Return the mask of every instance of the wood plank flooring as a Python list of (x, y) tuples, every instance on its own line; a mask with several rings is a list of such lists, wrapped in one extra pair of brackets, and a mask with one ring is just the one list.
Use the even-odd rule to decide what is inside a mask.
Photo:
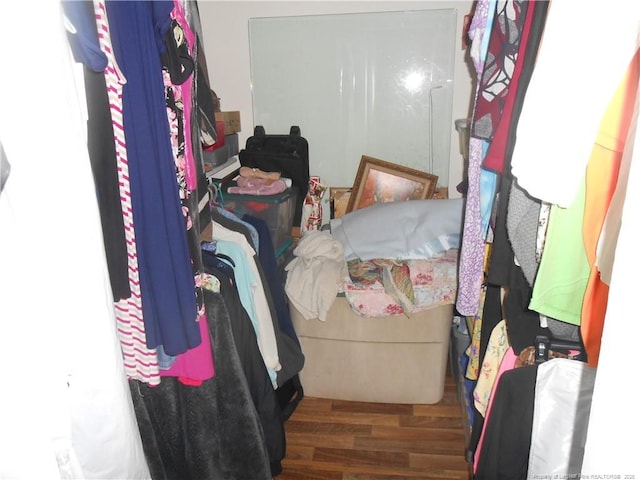
[(449, 374), (446, 379), (444, 398), (436, 405), (407, 405), (352, 402), (315, 398), (305, 396), (294, 413), (286, 423), (287, 455), (283, 462), (283, 471), (277, 480), (364, 480), (439, 479), (470, 480), (469, 465), (464, 459), (465, 443), (465, 432), (462, 424), (461, 407), (457, 397), (455, 382)]

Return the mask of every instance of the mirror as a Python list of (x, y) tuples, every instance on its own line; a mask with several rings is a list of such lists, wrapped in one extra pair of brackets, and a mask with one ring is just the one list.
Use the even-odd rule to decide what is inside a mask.
[(254, 124), (264, 126), (267, 133), (287, 133), (291, 125), (300, 125), (302, 135), (309, 141), (310, 175), (318, 175), (329, 186), (347, 187), (352, 185), (362, 154), (437, 175), (439, 186), (448, 186), (451, 133), (456, 9), (386, 12), (259, 18), (249, 19), (252, 91)]

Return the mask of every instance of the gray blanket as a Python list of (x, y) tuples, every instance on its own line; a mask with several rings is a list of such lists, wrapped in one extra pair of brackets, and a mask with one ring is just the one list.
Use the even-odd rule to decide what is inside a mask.
[(430, 258), (451, 248), (459, 248), (463, 211), (463, 199), (448, 199), (446, 200), (415, 200), (399, 202), (375, 204), (366, 208), (354, 211), (338, 219), (330, 220), (331, 234), (344, 245), (345, 260), (370, 260), (380, 258), (388, 258), (401, 260), (425, 258)]

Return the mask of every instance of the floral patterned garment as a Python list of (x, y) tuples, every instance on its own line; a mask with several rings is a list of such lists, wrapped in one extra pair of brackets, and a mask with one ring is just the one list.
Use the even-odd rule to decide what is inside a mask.
[(507, 333), (506, 322), (503, 318), (492, 331), (482, 363), (474, 391), (473, 390), (474, 405), (479, 413), (484, 417), (488, 406), (502, 360), (510, 346)]
[[(350, 272), (354, 273), (355, 282), (349, 275), (344, 279), (342, 290), (353, 311), (360, 316), (373, 317), (408, 314), (424, 310), (437, 305), (453, 304), (456, 296), (457, 280), (457, 267), (458, 249), (452, 249), (432, 259), (409, 260), (400, 262), (384, 259), (353, 263), (349, 267)], [(400, 292), (407, 296), (409, 291), (404, 282), (407, 273), (412, 287), (413, 301), (410, 305)], [(391, 277), (385, 278), (384, 269), (394, 264), (396, 269), (388, 268)], [(390, 287), (388, 282), (393, 282), (394, 288)]]
[(204, 315), (203, 289), (206, 282), (201, 276), (203, 267), (199, 258), (199, 233), (194, 226), (194, 219), (197, 215), (192, 209), (192, 204), (190, 196), (197, 193), (189, 187), (193, 182), (188, 181), (193, 174), (193, 168), (191, 146), (189, 141), (190, 137), (187, 106), (191, 103), (190, 87), (192, 64), (188, 39), (193, 40), (192, 36), (187, 34), (176, 18), (183, 20), (185, 15), (180, 6), (176, 4), (172, 13), (171, 33), (166, 39), (167, 45), (171, 44), (169, 50), (174, 52), (182, 62), (187, 62), (188, 68), (183, 64), (176, 65), (176, 59), (168, 55), (163, 56), (163, 77), (172, 152), (174, 158), (178, 191), (185, 223), (194, 278), (198, 310), (198, 317)]
[(480, 293), (480, 306), (476, 315), (467, 317), (468, 325), (470, 324), (471, 339), (470, 344), (466, 352), (469, 359), (465, 373), (465, 377), (470, 380), (477, 380), (480, 367), (480, 354), (481, 334), (483, 313), (486, 294), (486, 285), (483, 285)]

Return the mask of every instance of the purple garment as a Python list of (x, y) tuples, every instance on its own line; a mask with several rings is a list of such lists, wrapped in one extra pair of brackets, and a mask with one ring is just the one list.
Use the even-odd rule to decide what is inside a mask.
[[(485, 242), (483, 232), (480, 193), (481, 167), (483, 159), (483, 140), (471, 137), (469, 142), (468, 179), (463, 230), (460, 251), (456, 308), (461, 315), (472, 316), (478, 314), (483, 274)], [(476, 81), (478, 85), (482, 76), (484, 64), (483, 53), (475, 49), (483, 39), (475, 36), (480, 34), (484, 36), (488, 35), (490, 30), (487, 24), (490, 8), (495, 7), (495, 2), (490, 0), (481, 0), (477, 2), (470, 29), (470, 36), (473, 40), (472, 51), (478, 53), (481, 57), (472, 56), (477, 76)], [(476, 91), (476, 104), (478, 93)]]
[[(486, 28), (489, 17), (490, 9), (491, 7), (495, 6), (495, 2), (488, 0), (478, 0), (476, 4), (473, 17), (469, 29), (469, 36), (471, 40), (475, 42), (480, 40), (476, 38), (476, 35), (480, 33), (486, 35), (488, 32)], [(476, 72), (480, 72), (482, 71), (484, 59), (477, 56), (471, 55)]]
[(456, 302), (456, 308), (461, 315), (472, 316), (478, 314), (483, 273), (485, 241), (482, 232), (482, 221), (480, 201), (480, 183), (482, 156), (482, 140), (470, 137), (469, 149), (468, 186), (462, 238), (460, 252), (458, 279), (458, 290)]

